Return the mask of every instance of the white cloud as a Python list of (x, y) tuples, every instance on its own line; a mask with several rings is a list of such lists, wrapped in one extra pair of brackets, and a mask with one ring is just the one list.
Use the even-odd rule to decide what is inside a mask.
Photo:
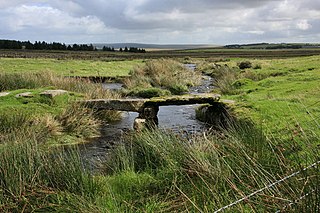
[[(14, 8), (10, 8), (5, 11), (6, 16), (5, 23), (1, 23), (9, 30), (7, 31), (11, 33), (22, 34), (26, 33), (27, 35), (33, 34), (37, 37), (43, 37), (43, 40), (45, 40), (46, 35), (55, 35), (60, 37), (64, 35), (73, 35), (75, 38), (93, 35), (98, 35), (105, 34), (111, 32), (111, 30), (106, 28), (105, 24), (101, 21), (98, 17), (89, 15), (81, 17), (74, 17), (63, 11), (53, 8), (50, 6), (34, 6), (22, 5)], [(25, 38), (28, 39), (33, 39), (31, 38)]]
[(320, 5), (319, 0), (223, 0), (139, 0), (74, 0), (12, 0), (8, 1), (0, 0), (0, 35), (6, 35), (6, 37), (21, 38), (33, 40), (40, 37), (44, 40), (49, 39), (80, 42), (118, 42), (127, 41), (155, 43), (233, 43), (265, 41), (284, 41), (293, 39), (309, 41), (317, 41), (320, 33)]
[(296, 25), (297, 29), (303, 30), (307, 30), (313, 27), (312, 26), (312, 25), (307, 22), (309, 21), (305, 20), (300, 20)]

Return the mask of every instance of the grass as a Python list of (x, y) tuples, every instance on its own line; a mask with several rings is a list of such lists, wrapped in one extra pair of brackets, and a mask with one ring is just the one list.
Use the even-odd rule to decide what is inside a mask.
[[(129, 135), (110, 156), (111, 160), (107, 162), (105, 172), (93, 176), (85, 171), (76, 149), (43, 149), (33, 131), (24, 136), (20, 134), (15, 142), (7, 143), (0, 147), (0, 210), (4, 212), (18, 211), (75, 212), (179, 212), (183, 211), (196, 212), (211, 212), (259, 189), (308, 165), (316, 160), (318, 154), (316, 150), (309, 159), (300, 159), (300, 167), (293, 167), (277, 146), (263, 134), (263, 130), (249, 123), (234, 123), (229, 131), (217, 134), (213, 132), (189, 138), (182, 137), (172, 133), (158, 130), (141, 132), (140, 134)], [(274, 211), (284, 208), (289, 208), (290, 201), (298, 198), (311, 190), (319, 191), (319, 171), (316, 167), (289, 179), (285, 182), (262, 192), (255, 196), (228, 209), (227, 211)], [(319, 198), (316, 193), (312, 193), (311, 197), (291, 207), (298, 211), (302, 209), (315, 209), (319, 207)], [(306, 138), (306, 142), (313, 143), (310, 139)]]
[[(235, 59), (220, 63), (227, 63), (234, 80), (221, 85), (227, 85), (224, 98), (236, 100), (235, 111), (243, 116), (229, 123), (227, 130), (205, 132), (201, 135), (185, 136), (159, 130), (151, 130), (128, 134), (111, 154), (109, 161), (105, 162), (105, 170), (96, 175), (89, 174), (83, 166), (77, 150), (67, 147), (47, 147), (49, 141), (68, 142), (67, 138), (61, 137), (61, 133), (67, 135), (86, 136), (86, 131), (92, 132), (90, 128), (95, 129), (94, 115), (69, 102), (82, 97), (109, 97), (114, 94), (105, 92), (94, 85), (84, 81), (63, 78), (53, 75), (24, 73), (20, 74), (0, 73), (1, 91), (11, 91), (10, 96), (0, 97), (0, 138), (2, 143), (0, 147), (0, 211), (5, 212), (162, 212), (212, 212), (299, 170), (319, 160), (319, 102), (318, 97), (319, 85), (319, 56), (302, 58), (279, 60), (251, 60), (254, 66), (259, 63), (259, 69), (248, 69), (242, 71), (232, 68), (242, 59)], [(273, 212), (280, 210), (302, 212), (318, 210), (320, 205), (319, 190), (319, 166), (309, 169), (267, 190), (264, 190), (226, 210), (228, 212)], [(165, 78), (161, 75), (172, 76), (172, 70), (166, 74), (167, 66), (177, 67), (171, 63), (152, 63), (137, 70), (144, 75), (137, 75), (136, 79), (148, 89), (155, 87), (160, 90), (168, 85), (177, 85), (178, 80), (171, 84), (165, 84), (174, 77)], [(70, 93), (53, 100), (40, 97), (39, 93), (48, 88), (67, 89)], [(34, 95), (30, 98), (17, 98), (13, 95), (30, 90)], [(227, 80), (221, 68), (215, 77)], [(313, 192), (293, 205), (289, 204), (310, 192)], [(159, 73), (150, 71), (153, 66), (162, 68)], [(188, 80), (185, 74), (175, 73), (180, 79)], [(138, 85), (133, 80), (131, 85)], [(212, 66), (208, 66), (209, 72)]]
[(0, 91), (7, 91), (21, 89), (35, 89), (41, 87), (49, 87), (52, 89), (62, 89), (78, 93), (82, 93), (86, 98), (100, 98), (115, 97), (119, 96), (119, 95), (108, 90), (102, 88), (101, 84), (97, 84), (93, 83), (88, 80), (84, 80), (71, 78), (66, 78), (62, 76), (57, 75), (51, 72), (41, 72), (39, 73), (0, 73)]
[[(15, 141), (14, 136), (18, 134), (23, 134), (30, 131), (35, 131), (38, 139), (45, 143), (50, 140), (52, 141), (56, 140), (60, 143), (65, 143), (61, 140), (68, 135), (74, 136), (73, 141), (79, 141), (79, 138), (85, 138), (99, 135), (99, 127), (102, 122), (93, 116), (94, 112), (91, 110), (81, 107), (73, 102), (82, 97), (71, 93), (55, 97), (53, 99), (41, 96), (39, 93), (45, 90), (45, 88), (39, 88), (41, 89), (25, 90), (18, 90), (12, 91), (8, 96), (0, 97), (0, 135), (1, 143), (6, 143), (10, 141)], [(15, 97), (15, 95), (25, 91), (32, 92), (33, 97)]]
[[(99, 128), (103, 121), (117, 119), (119, 118), (119, 113), (110, 111), (95, 113), (93, 110), (82, 107), (77, 101), (86, 98), (97, 98), (116, 97), (116, 94), (102, 89), (101, 85), (75, 79), (59, 77), (51, 73), (41, 73), (35, 74), (24, 73), (20, 74), (0, 74), (1, 90), (10, 92), (10, 94), (0, 98), (0, 127), (1, 131), (0, 136), (2, 143), (15, 141), (16, 134), (23, 134), (29, 131), (33, 131), (37, 132), (37, 138), (45, 143), (49, 141), (56, 144), (65, 143), (64, 138), (71, 136), (68, 143), (81, 142), (85, 138), (99, 135)], [(68, 93), (51, 98), (40, 95), (40, 93), (48, 89), (67, 89)], [(25, 92), (31, 92), (31, 97), (16, 97), (16, 95)]]
[[(286, 137), (292, 137), (297, 131), (301, 133), (300, 127), (306, 131), (315, 131), (319, 134), (319, 128), (314, 129), (310, 129), (308, 125), (310, 119), (319, 118), (320, 114), (319, 108), (320, 104), (319, 102), (320, 62), (320, 56), (307, 57), (284, 59), (260, 60), (251, 60), (253, 66), (259, 64), (262, 69), (256, 69), (252, 68), (241, 71), (234, 68), (242, 59), (236, 59), (223, 63), (228, 65), (228, 70), (234, 70), (232, 79), (224, 83), (222, 79), (229, 77), (229, 72), (220, 72), (226, 75), (216, 75), (216, 81), (223, 83), (220, 87), (220, 92), (225, 94), (224, 98), (237, 101), (239, 108), (249, 112), (245, 115), (252, 118), (256, 123), (260, 123), (273, 134), (281, 132)], [(306, 132), (302, 134), (310, 134)], [(313, 118), (309, 116), (311, 114)]]
[(84, 204), (71, 207), (71, 203), (74, 202), (75, 198), (79, 197), (89, 203), (91, 199), (99, 193), (101, 187), (98, 181), (95, 181), (91, 175), (84, 171), (77, 152), (70, 150), (61, 150), (58, 152), (55, 150), (46, 151), (42, 149), (33, 133), (29, 133), (23, 137), (28, 139), (24, 141), (20, 138), (20, 141), (9, 143), (1, 147), (0, 152), (0, 212), (37, 212), (66, 211), (81, 212), (81, 206), (90, 204)]
[(166, 94), (170, 94), (178, 95), (186, 93), (188, 91), (188, 87), (200, 84), (201, 78), (200, 73), (189, 70), (181, 64), (176, 61), (168, 59), (159, 59), (147, 61), (145, 65), (136, 67), (133, 70), (130, 74), (130, 78), (125, 79), (124, 84), (128, 90), (129, 95), (137, 95), (142, 97), (146, 97), (161, 96)]
[(142, 60), (111, 61), (80, 60), (63, 60), (53, 59), (39, 58), (35, 59), (25, 58), (0, 58), (0, 73), (37, 73), (46, 71), (47, 72), (51, 72), (57, 75), (68, 76), (77, 76), (86, 77), (90, 76), (105, 77), (115, 77), (128, 76), (131, 69), (135, 66), (143, 63)]
[[(273, 143), (264, 136), (262, 129), (256, 128), (249, 124), (234, 125), (231, 131), (224, 132), (224, 136), (213, 134), (195, 137), (188, 140), (169, 133), (159, 131), (149, 132), (144, 132), (139, 135), (133, 136), (132, 140), (120, 147), (107, 168), (112, 174), (111, 179), (116, 178), (116, 184), (112, 181), (109, 186), (115, 194), (121, 194), (116, 197), (117, 202), (122, 202), (126, 207), (123, 211), (132, 211), (179, 212), (183, 211), (192, 212), (211, 212), (259, 189), (264, 187), (267, 183), (271, 183), (295, 171), (290, 165), (289, 161)], [(257, 196), (249, 199), (229, 209), (230, 212), (239, 211), (275, 211), (287, 205), (289, 200), (296, 199), (301, 190), (318, 189), (318, 180), (319, 172), (316, 168), (306, 176), (296, 177), (271, 189), (263, 191)], [(310, 177), (311, 173), (315, 175), (306, 185), (302, 180)], [(318, 197), (312, 205), (315, 209), (319, 204)], [(309, 159), (308, 164), (316, 159), (317, 153), (313, 153), (314, 159)], [(151, 200), (153, 209), (149, 210)], [(308, 143), (314, 143), (308, 139)], [(128, 189), (123, 193), (123, 189)]]

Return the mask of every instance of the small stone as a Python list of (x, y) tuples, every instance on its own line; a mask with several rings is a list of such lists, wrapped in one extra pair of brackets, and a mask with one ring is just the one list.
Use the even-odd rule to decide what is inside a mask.
[(53, 97), (67, 93), (69, 92), (65, 90), (47, 90), (45, 91), (40, 93), (41, 96), (45, 96), (50, 98), (54, 98)]
[(230, 100), (225, 99), (221, 100), (222, 103), (229, 104), (235, 104), (235, 101), (234, 100)]
[(2, 97), (6, 96), (10, 94), (9, 92), (0, 92), (0, 97)]
[(28, 98), (33, 97), (33, 94), (30, 92), (24, 92), (26, 93), (21, 93), (14, 96), (18, 98), (19, 97), (23, 97)]
[(143, 130), (146, 126), (146, 119), (139, 118), (135, 118), (133, 126), (134, 130), (138, 131), (139, 132)]

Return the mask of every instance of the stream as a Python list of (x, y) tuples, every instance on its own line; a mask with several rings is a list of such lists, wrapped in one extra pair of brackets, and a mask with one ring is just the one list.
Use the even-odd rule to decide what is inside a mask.
[[(120, 121), (105, 125), (102, 129), (102, 137), (92, 139), (92, 140), (87, 143), (79, 145), (81, 158), (84, 160), (85, 165), (89, 167), (89, 170), (98, 171), (102, 162), (104, 162), (113, 145), (118, 143), (126, 132), (133, 130), (134, 119), (139, 116), (137, 112), (122, 112), (122, 118)], [(158, 116), (159, 122), (159, 128), (164, 129), (168, 129), (176, 133), (189, 134), (193, 134), (205, 131), (209, 127), (204, 123), (197, 120), (196, 121), (195, 108), (200, 105), (184, 105), (180, 106), (163, 106), (159, 108)], [(209, 92), (212, 88), (212, 78), (208, 76), (203, 76), (202, 85), (190, 88), (190, 94), (199, 94)], [(122, 84), (118, 83), (104, 83), (102, 88), (113, 90), (121, 90)], [(196, 68), (195, 64), (184, 65), (192, 71)]]

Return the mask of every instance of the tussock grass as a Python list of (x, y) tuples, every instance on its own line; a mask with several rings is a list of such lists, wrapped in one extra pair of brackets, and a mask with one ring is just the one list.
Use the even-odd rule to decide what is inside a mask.
[(1, 143), (6, 143), (14, 141), (18, 138), (22, 135), (21, 137), (27, 133), (33, 130), (35, 136), (39, 142), (45, 143), (49, 138), (56, 139), (61, 136), (66, 135), (70, 135), (82, 138), (85, 138), (95, 136), (99, 134), (99, 129), (101, 124), (101, 120), (95, 118), (94, 113), (92, 110), (81, 107), (76, 104), (72, 104), (62, 111), (62, 113), (58, 115), (53, 115), (49, 113), (42, 115), (37, 115), (29, 114), (25, 112), (20, 110), (15, 112), (0, 112), (0, 138)]
[(73, 78), (68, 78), (61, 76), (59, 76), (51, 72), (42, 72), (38, 73), (12, 73), (14, 74), (6, 73), (0, 73), (0, 91), (7, 91), (21, 89), (32, 89), (44, 87), (53, 87), (58, 89), (62, 89), (73, 92), (82, 93), (88, 98), (99, 98), (118, 97), (117, 93), (112, 93), (111, 91), (103, 89), (101, 85), (99, 84), (92, 83), (88, 80), (79, 79)]
[[(273, 138), (266, 137), (262, 128), (257, 127), (249, 122), (229, 123), (229, 130), (220, 132), (206, 132), (201, 135), (194, 135), (186, 137), (162, 130), (145, 131), (130, 135), (112, 152), (104, 173), (94, 177), (87, 173), (83, 167), (77, 151), (71, 149), (47, 150), (40, 146), (38, 137), (34, 131), (26, 132), (25, 136), (18, 134), (15, 141), (0, 146), (0, 210), (6, 212), (14, 211), (111, 212), (212, 212), (301, 169), (319, 159), (317, 150), (305, 157), (297, 155), (297, 159), (289, 158), (283, 154), (283, 147), (279, 147)], [(301, 210), (318, 209), (320, 202), (318, 194), (319, 188), (319, 166), (302, 172), (298, 175), (259, 193), (232, 207), (227, 211), (274, 211), (283, 209), (300, 211)], [(320, 139), (316, 137), (305, 137), (306, 143), (312, 144)], [(310, 192), (309, 196), (293, 205), (289, 203)], [(288, 144), (285, 149), (295, 149)]]
[[(76, 151), (71, 149), (65, 150), (58, 150), (44, 151), (38, 144), (37, 138), (30, 131), (27, 136), (29, 140), (17, 141), (1, 146), (0, 153), (0, 211), (5, 212), (26, 212), (41, 211), (50, 212), (59, 209), (64, 211), (71, 210), (68, 201), (69, 197), (81, 197), (85, 198), (87, 203), (100, 192), (101, 187), (98, 181), (95, 181), (93, 177), (84, 170), (78, 155)], [(65, 193), (70, 194), (68, 197)]]
[[(145, 194), (148, 190), (150, 197), (161, 196), (157, 198), (162, 200), (162, 206), (171, 206), (170, 211), (211, 212), (231, 203), (288, 175), (300, 167), (292, 167), (292, 162), (283, 155), (274, 142), (266, 137), (261, 129), (247, 122), (230, 124), (229, 131), (218, 134), (211, 133), (189, 138), (180, 137), (176, 135), (158, 130), (144, 132), (133, 136), (131, 141), (119, 147), (112, 161), (108, 165), (108, 172), (124, 180), (128, 174), (137, 174), (137, 179), (141, 178), (139, 174), (149, 175), (143, 186), (139, 206), (135, 203), (138, 195), (127, 195), (118, 200), (123, 202), (129, 206), (133, 205), (143, 212), (146, 204)], [(275, 211), (283, 208), (291, 202), (287, 200), (295, 200), (302, 194), (314, 189), (319, 190), (318, 181), (320, 173), (318, 169), (313, 169), (265, 191), (229, 209), (229, 211)], [(299, 162), (304, 161), (303, 165), (316, 161), (318, 156), (315, 152), (307, 162), (300, 158)], [(320, 200), (313, 195), (312, 208), (319, 206)], [(161, 204), (155, 211), (162, 211)], [(315, 141), (307, 141), (312, 144)]]
[[(144, 66), (138, 66), (134, 68), (130, 74), (130, 78), (129, 78), (124, 81), (124, 85), (131, 91), (136, 91), (135, 94), (140, 94), (141, 96), (142, 91), (150, 89), (151, 87), (155, 87), (169, 91), (173, 94), (180, 94), (184, 93), (188, 91), (188, 87), (200, 84), (201, 79), (201, 75), (197, 72), (193, 72), (189, 70), (181, 64), (176, 61), (169, 59), (159, 59), (147, 61)], [(158, 92), (157, 96), (164, 95)]]
[[(68, 78), (61, 77), (48, 72), (34, 74), (26, 73), (14, 74), (0, 73), (0, 84), (1, 90), (11, 91), (11, 94), (6, 97), (1, 97), (0, 128), (2, 130), (0, 133), (1, 142), (5, 142), (14, 140), (15, 135), (29, 131), (34, 131), (38, 133), (39, 138), (55, 138), (59, 136), (71, 135), (82, 138), (85, 138), (98, 135), (101, 122), (119, 119), (120, 113), (112, 111), (102, 111), (97, 114), (92, 110), (85, 108), (80, 104), (74, 101), (83, 98), (98, 98), (119, 97), (119, 95), (108, 90), (104, 90), (101, 85), (92, 83), (78, 79)], [(42, 97), (38, 94), (47, 88), (54, 89), (54, 88), (68, 90), (68, 94), (51, 98)], [(27, 98), (16, 98), (14, 95), (25, 91), (32, 92), (33, 97)]]
[(68, 106), (61, 114), (57, 116), (57, 120), (62, 126), (64, 131), (68, 133), (68, 134), (81, 136), (86, 137), (99, 134), (99, 128), (101, 124), (101, 121), (95, 118), (93, 110), (79, 106), (81, 104), (75, 103), (73, 103)]
[(237, 68), (232, 68), (225, 64), (226, 65), (215, 64), (217, 63), (209, 64), (211, 63), (207, 64), (202, 63), (199, 67), (198, 69), (202, 71), (203, 73), (212, 77), (214, 82), (213, 83), (219, 90), (220, 93), (225, 94), (237, 94), (238, 90), (235, 88), (234, 83), (239, 77), (239, 69)]

